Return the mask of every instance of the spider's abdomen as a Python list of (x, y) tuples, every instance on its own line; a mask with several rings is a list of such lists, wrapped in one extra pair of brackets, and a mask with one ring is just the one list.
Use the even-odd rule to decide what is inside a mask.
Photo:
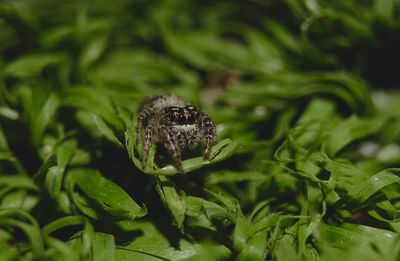
[(165, 108), (172, 107), (176, 106), (183, 107), (188, 104), (188, 103), (179, 97), (175, 95), (163, 95), (161, 96), (155, 96), (148, 99), (141, 104), (139, 111), (147, 110), (146, 111), (153, 113), (162, 113)]

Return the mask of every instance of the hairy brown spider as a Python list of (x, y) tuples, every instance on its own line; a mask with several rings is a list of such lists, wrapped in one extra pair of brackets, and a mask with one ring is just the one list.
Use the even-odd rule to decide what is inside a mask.
[(143, 150), (142, 163), (146, 164), (150, 148), (153, 143), (162, 143), (170, 155), (176, 168), (183, 173), (181, 153), (184, 148), (194, 149), (201, 139), (204, 137), (205, 141), (205, 145), (203, 153), (204, 158), (208, 158), (212, 147), (216, 140), (216, 130), (215, 125), (211, 119), (203, 112), (199, 110), (194, 106), (180, 98), (174, 95), (164, 95), (160, 96), (155, 96), (145, 100), (139, 108), (137, 122), (137, 142), (140, 138), (143, 143)]

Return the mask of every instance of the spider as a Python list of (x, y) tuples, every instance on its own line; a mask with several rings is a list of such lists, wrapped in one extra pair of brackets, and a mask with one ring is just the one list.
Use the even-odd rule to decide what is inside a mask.
[(203, 154), (204, 159), (208, 159), (210, 154), (211, 148), (216, 140), (216, 130), (215, 125), (211, 119), (204, 113), (191, 104), (179, 97), (174, 95), (163, 95), (149, 98), (142, 103), (138, 111), (137, 126), (137, 137), (141, 139), (143, 146), (142, 164), (146, 163), (150, 148), (153, 143), (159, 143), (163, 144), (173, 161), (173, 165), (181, 172), (183, 172), (181, 153), (183, 149), (187, 148), (191, 150), (195, 148), (202, 138), (206, 139)]

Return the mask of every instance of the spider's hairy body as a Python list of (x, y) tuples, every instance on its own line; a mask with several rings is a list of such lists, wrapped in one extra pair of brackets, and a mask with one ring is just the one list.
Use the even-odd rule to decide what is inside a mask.
[(145, 165), (150, 148), (153, 143), (159, 143), (163, 144), (173, 160), (175, 167), (182, 172), (181, 153), (184, 148), (194, 149), (203, 137), (205, 140), (205, 146), (203, 154), (205, 158), (209, 157), (210, 151), (212, 146), (215, 142), (216, 138), (216, 132), (215, 125), (209, 117), (203, 112), (199, 110), (194, 106), (181, 98), (174, 95), (164, 95), (162, 96), (155, 96), (148, 99), (143, 102), (139, 109), (138, 116), (138, 120), (137, 137), (140, 137), (143, 143), (143, 154), (142, 161)]

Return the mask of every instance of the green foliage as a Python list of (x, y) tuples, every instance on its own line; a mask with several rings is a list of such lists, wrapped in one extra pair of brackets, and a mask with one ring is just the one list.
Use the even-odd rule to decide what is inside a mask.
[[(0, 2), (0, 260), (285, 260), (400, 260), (400, 193), (400, 99), (398, 71), (400, 36), (399, 3), (393, 0), (357, 1), (292, 0), (280, 1), (115, 1), (111, 4), (101, 0), (83, 1), (9, 0)], [(150, 96), (174, 92), (204, 109), (217, 123), (218, 139), (208, 160), (201, 158), (201, 150), (184, 153), (183, 174), (179, 174), (161, 148), (156, 145), (151, 148), (148, 163), (140, 162), (142, 147), (136, 141), (136, 114), (142, 100)]]

